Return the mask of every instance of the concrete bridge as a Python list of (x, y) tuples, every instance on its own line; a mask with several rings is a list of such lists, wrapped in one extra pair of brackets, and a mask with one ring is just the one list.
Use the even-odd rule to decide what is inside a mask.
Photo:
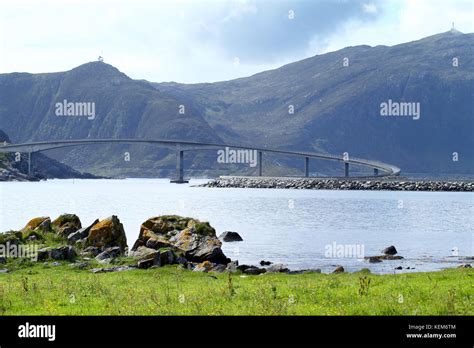
[[(229, 144), (206, 143), (198, 142), (175, 140), (155, 140), (119, 139), (84, 139), (82, 140), (70, 140), (48, 141), (17, 144), (10, 144), (6, 143), (0, 144), (0, 153), (28, 153), (28, 174), (31, 175), (32, 154), (36, 152), (69, 147), (102, 144), (151, 144), (176, 150), (176, 178), (171, 182), (178, 183), (185, 183), (183, 162), (184, 156), (184, 152), (214, 149), (218, 150), (227, 148), (253, 150), (257, 151), (258, 155), (257, 166), (258, 164), (258, 175), (262, 177), (263, 165), (263, 153), (269, 153), (300, 157), (304, 160), (304, 167), (305, 177), (309, 177), (310, 159), (320, 159), (340, 162), (344, 164), (344, 177), (349, 177), (349, 166), (352, 164), (372, 168), (375, 176), (399, 175), (400, 171), (398, 167), (380, 162), (370, 160), (340, 156), (307, 152), (288, 151), (284, 150)], [(384, 172), (379, 175), (379, 171)]]

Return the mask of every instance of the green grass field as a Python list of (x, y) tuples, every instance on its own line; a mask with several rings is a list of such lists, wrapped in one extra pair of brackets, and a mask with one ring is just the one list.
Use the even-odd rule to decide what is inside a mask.
[(134, 270), (111, 273), (92, 273), (88, 270), (73, 269), (67, 264), (51, 267), (39, 264), (17, 269), (10, 273), (0, 274), (0, 315), (7, 315), (474, 315), (474, 271), (470, 269), (454, 269), (438, 272), (389, 275), (374, 275), (369, 273), (319, 274), (315, 273), (295, 275), (281, 274), (266, 274), (258, 276), (245, 276), (235, 273), (209, 274), (189, 271), (173, 266), (144, 270)]

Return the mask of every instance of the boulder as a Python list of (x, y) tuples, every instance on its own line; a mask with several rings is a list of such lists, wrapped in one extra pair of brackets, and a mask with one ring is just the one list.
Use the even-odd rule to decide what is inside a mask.
[(238, 264), (239, 266), (237, 259), (236, 261), (232, 261), (228, 263), (225, 270), (232, 273), (236, 272), (238, 269), (237, 270)]
[(44, 226), (45, 225), (41, 226), (45, 221), (47, 226), (49, 222), (49, 227), (51, 222), (51, 221), (49, 217), (38, 217), (30, 220), (21, 231), (23, 232), (28, 231), (28, 230), (33, 231), (40, 227), (41, 227), (41, 231), (44, 227)]
[(62, 247), (54, 248), (45, 248), (38, 250), (37, 257), (37, 261), (43, 261), (48, 259), (73, 261), (76, 257), (76, 253), (74, 249), (70, 246), (60, 246)]
[(459, 268), (471, 268), (473, 267), (469, 264), (463, 264), (459, 266), (457, 267)]
[(158, 266), (162, 265), (160, 263), (159, 253), (158, 251), (157, 257), (153, 257), (151, 258), (145, 259), (138, 261), (137, 267), (140, 269), (147, 269), (151, 267), (156, 265)]
[(154, 258), (158, 253), (159, 255), (159, 251), (143, 246), (141, 246), (135, 250), (133, 250), (129, 252), (129, 256), (133, 257), (139, 260)]
[(268, 266), (272, 264), (273, 263), (269, 261), (261, 260), (260, 263), (261, 266)]
[(56, 219), (51, 224), (57, 228), (57, 233), (62, 236), (67, 238), (71, 234), (77, 231), (82, 228), (81, 222), (78, 216), (74, 214), (62, 214)]
[(381, 257), (368, 257), (369, 264), (370, 263), (380, 263), (383, 261), (379, 258)]
[(209, 261), (216, 263), (226, 264), (230, 262), (230, 259), (225, 256), (221, 248), (222, 243), (215, 237), (210, 237), (212, 236), (198, 234), (193, 228), (187, 228), (170, 239), (173, 245), (184, 252), (184, 255), (187, 260), (196, 262)]
[(96, 260), (101, 261), (118, 257), (122, 254), (120, 247), (111, 247), (106, 249), (95, 257)]
[(90, 247), (86, 247), (81, 253), (82, 257), (83, 256), (95, 257), (101, 253), (101, 248), (96, 247), (92, 246), (88, 246)]
[(224, 231), (218, 238), (225, 242), (234, 242), (243, 241), (242, 237), (236, 232), (228, 231)]
[(101, 221), (96, 224), (90, 229), (89, 234), (86, 240), (86, 246), (92, 246), (100, 248), (103, 251), (108, 248), (116, 246), (120, 248), (122, 255), (127, 247), (126, 237), (123, 226), (117, 216), (114, 215), (110, 217)]
[(175, 263), (179, 257), (181, 263), (185, 263), (182, 257), (188, 261), (200, 263), (204, 261), (208, 261), (219, 264), (226, 264), (231, 261), (224, 254), (221, 249), (222, 243), (216, 236), (215, 230), (206, 222), (200, 222), (199, 220), (173, 215), (167, 215), (149, 218), (141, 226), (139, 236), (137, 240), (132, 247), (132, 251), (138, 250), (141, 246), (152, 249), (167, 250), (162, 257), (168, 260), (161, 260), (166, 263), (169, 262)]
[(396, 250), (395, 246), (392, 245), (388, 247), (381, 251), (386, 255), (393, 255), (397, 254), (397, 250)]
[(290, 271), (286, 266), (287, 265), (281, 264), (273, 264), (275, 265), (270, 265), (266, 270), (267, 272), (274, 273), (286, 273)]
[(344, 273), (345, 271), (343, 267), (341, 266), (337, 266), (336, 269), (331, 273)]
[(200, 272), (210, 272), (213, 268), (214, 266), (212, 262), (208, 261), (204, 261), (204, 262), (198, 264), (194, 267), (193, 271)]
[(92, 227), (96, 225), (99, 221), (97, 218), (92, 224), (87, 227), (82, 228), (73, 233), (69, 234), (67, 238), (69, 244), (75, 244), (77, 241), (88, 237), (90, 231)]
[(243, 273), (251, 275), (258, 275), (266, 272), (267, 270), (264, 268), (260, 268), (253, 266), (251, 266), (247, 268), (243, 271)]

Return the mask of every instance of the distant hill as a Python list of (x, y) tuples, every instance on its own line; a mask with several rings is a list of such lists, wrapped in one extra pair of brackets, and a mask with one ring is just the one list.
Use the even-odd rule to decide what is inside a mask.
[[(348, 151), (351, 156), (378, 160), (397, 165), (405, 172), (440, 173), (474, 173), (474, 34), (447, 32), (396, 46), (358, 46), (316, 56), (248, 77), (224, 82), (200, 84), (156, 83), (131, 79), (112, 66), (102, 62), (91, 62), (65, 72), (42, 74), (13, 73), (0, 75), (0, 128), (5, 130), (15, 142), (58, 139), (105, 138), (155, 138), (250, 144), (280, 148), (341, 154)], [(47, 154), (77, 169), (103, 175), (144, 176), (169, 175), (175, 168), (174, 152), (150, 146), (101, 145), (52, 151)], [(380, 115), (380, 105), (389, 100), (396, 102), (414, 102), (420, 104), (420, 118), (414, 121), (412, 117), (384, 117)], [(55, 104), (63, 101), (95, 103), (96, 118), (56, 116)], [(221, 173), (205, 169), (229, 169), (217, 164), (215, 153), (209, 152), (186, 157), (186, 166), (196, 173)], [(303, 166), (294, 159), (271, 157), (271, 173), (288, 172), (287, 166)], [(329, 163), (317, 162), (313, 166), (317, 171), (341, 170)], [(234, 167), (231, 169), (252, 172), (250, 168)], [(131, 161), (124, 161), (126, 151), (131, 154)], [(457, 58), (459, 66), (453, 67), (453, 58)], [(453, 161), (453, 153), (457, 153), (457, 161)], [(288, 113), (292, 105), (294, 113)]]

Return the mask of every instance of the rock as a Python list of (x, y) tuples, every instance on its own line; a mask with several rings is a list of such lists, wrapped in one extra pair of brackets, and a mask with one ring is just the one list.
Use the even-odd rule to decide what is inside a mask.
[(386, 255), (393, 255), (397, 254), (397, 250), (396, 250), (395, 246), (392, 245), (388, 247), (381, 251)]
[(144, 246), (140, 246), (138, 249), (130, 251), (128, 255), (137, 259), (140, 260), (148, 259), (156, 257), (157, 254), (159, 254), (159, 251)]
[(398, 255), (380, 255), (378, 256), (372, 256), (364, 257), (364, 259), (369, 261), (371, 263), (375, 263), (382, 262), (382, 260), (398, 260), (403, 259), (403, 257)]
[(368, 257), (369, 264), (370, 263), (380, 263), (383, 261), (378, 257)]
[(89, 246), (90, 247), (86, 247), (81, 253), (82, 256), (86, 256), (95, 257), (101, 253), (101, 248), (97, 247)]
[(73, 261), (76, 257), (76, 253), (74, 249), (70, 246), (61, 246), (63, 247), (53, 248), (45, 248), (38, 250), (37, 255), (37, 261), (43, 261), (48, 259)]
[(56, 261), (54, 262), (53, 263), (52, 261), (51, 266), (56, 267), (54, 266), (59, 266), (62, 264)]
[[(39, 227), (46, 221), (49, 221), (49, 223), (51, 222), (49, 217), (38, 217), (30, 220), (21, 231), (24, 232), (29, 231), (27, 230), (33, 231)], [(40, 228), (43, 229), (43, 227)]]
[(226, 267), (226, 271), (233, 273), (237, 271), (238, 270), (237, 268), (239, 264), (238, 265), (238, 261), (232, 261), (228, 263)]
[(344, 273), (345, 271), (343, 267), (341, 266), (337, 266), (336, 269), (331, 273)]
[(166, 215), (151, 218), (145, 221), (141, 226), (139, 236), (137, 240), (132, 247), (132, 251), (144, 246), (153, 249), (161, 249), (165, 248), (172, 251), (176, 257), (184, 257), (187, 261), (199, 263), (206, 261), (221, 264), (227, 264), (230, 260), (223, 253), (221, 248), (222, 244), (216, 236), (215, 230), (206, 222), (200, 222), (199, 220), (172, 215)]
[(289, 272), (289, 269), (285, 266), (287, 265), (281, 264), (276, 264), (269, 266), (266, 270), (267, 272), (272, 273), (285, 273)]
[(263, 260), (261, 260), (260, 263), (261, 266), (267, 266), (272, 264), (272, 262)]
[(78, 262), (80, 263), (76, 263), (70, 264), (71, 267), (83, 270), (83, 269), (87, 269), (85, 268), (89, 267), (89, 263), (87, 262)]
[(43, 233), (52, 232), (51, 221), (49, 217), (43, 221), (38, 227), (36, 227), (35, 231)]
[(189, 261), (199, 262), (206, 261), (210, 261), (215, 263), (226, 264), (230, 262), (230, 259), (225, 256), (221, 248), (221, 242), (215, 237), (199, 234), (192, 228), (187, 228), (180, 232), (175, 236), (170, 239), (170, 242), (177, 248), (184, 252), (184, 257)]
[(236, 232), (228, 231), (224, 231), (218, 238), (225, 242), (234, 242), (243, 241), (242, 237)]
[(200, 272), (206, 272), (206, 273), (212, 270), (214, 266), (213, 265), (210, 261), (205, 261), (203, 262), (198, 264), (194, 267), (193, 271)]
[(106, 249), (95, 257), (96, 260), (100, 261), (113, 258), (119, 257), (122, 253), (120, 247), (111, 247)]
[(3, 273), (9, 273), (9, 270), (7, 269), (0, 269), (0, 274)]
[(459, 268), (471, 268), (473, 267), (469, 264), (463, 264), (459, 266), (457, 267)]
[(50, 258), (56, 260), (64, 260), (73, 261), (76, 255), (76, 253), (74, 249), (70, 246), (62, 246), (64, 247), (54, 248), (50, 249)]
[(82, 228), (81, 222), (78, 216), (74, 214), (62, 214), (56, 219), (52, 222), (52, 225), (57, 227), (58, 233), (60, 235), (67, 238), (69, 235), (77, 231)]
[(140, 260), (137, 265), (139, 269), (147, 269), (153, 266), (160, 266), (160, 259), (159, 257), (160, 253), (158, 252), (157, 256), (151, 258)]
[(81, 240), (88, 237), (90, 231), (92, 227), (96, 225), (99, 221), (97, 218), (90, 226), (83, 228), (80, 229), (73, 233), (69, 234), (67, 238), (69, 244), (74, 244), (79, 240)]
[(176, 258), (174, 252), (171, 250), (160, 250), (159, 253), (160, 260), (160, 264), (161, 266), (174, 264)]
[(135, 268), (137, 267), (130, 266), (114, 266), (116, 267), (106, 268), (95, 268), (90, 271), (93, 273), (98, 273), (117, 272), (131, 270), (137, 269)]
[(243, 265), (237, 265), (236, 269), (242, 272), (243, 272), (247, 269), (253, 266), (245, 265), (245, 264)]
[(266, 272), (267, 270), (263, 268), (259, 268), (254, 266), (251, 266), (247, 268), (243, 271), (243, 273), (251, 275), (258, 275)]
[(399, 266), (394, 269), (396, 270), (402, 270), (403, 269), (402, 266)]
[(227, 265), (221, 264), (215, 264), (211, 271), (217, 273), (221, 273), (225, 271), (226, 271), (227, 267)]
[(102, 250), (112, 247), (118, 246), (120, 248), (122, 255), (127, 247), (126, 236), (123, 227), (118, 218), (114, 215), (97, 223), (90, 229), (89, 234), (86, 240), (86, 245), (100, 248)]

